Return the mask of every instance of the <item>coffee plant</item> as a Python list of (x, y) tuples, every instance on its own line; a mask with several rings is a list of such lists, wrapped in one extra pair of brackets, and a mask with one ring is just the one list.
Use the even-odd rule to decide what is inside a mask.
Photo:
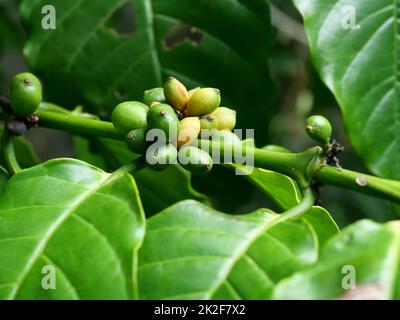
[[(395, 219), (400, 201), (400, 40), (399, 25), (400, 3), (395, 1), (331, 0), (292, 0), (302, 16), (319, 87), (329, 88), (339, 105), (348, 135), (342, 134), (323, 109), (306, 113), (300, 133), (311, 147), (299, 152), (274, 144), (268, 124), (284, 128), (276, 116), (277, 88), (271, 76), (270, 61), (276, 49), (269, 2), (265, 0), (125, 0), (75, 0), (10, 0), (7, 7), (0, 4), (0, 51), (8, 46), (22, 52), (29, 68), (20, 67), (9, 77), (0, 77), (4, 90), (0, 100), (1, 139), (0, 176), (0, 299), (400, 299), (399, 273), (400, 225)], [(319, 193), (327, 185), (350, 191), (349, 196), (375, 197), (389, 202), (393, 215), (389, 222), (360, 219), (340, 229), (324, 205), (324, 194)], [(74, 156), (40, 161), (27, 137), (40, 127), (69, 133), (74, 138)], [(344, 144), (353, 147), (370, 172), (366, 173), (346, 169)], [(251, 206), (254, 189), (268, 200), (259, 209)], [(17, 6), (20, 23), (10, 18), (9, 8)], [(53, 135), (42, 135), (53, 145), (61, 144)], [(280, 141), (292, 138), (290, 132), (282, 132)]]

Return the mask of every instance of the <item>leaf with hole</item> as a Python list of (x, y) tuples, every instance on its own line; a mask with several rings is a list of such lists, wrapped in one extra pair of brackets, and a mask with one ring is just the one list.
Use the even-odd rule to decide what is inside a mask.
[[(140, 100), (145, 90), (155, 87), (162, 87), (167, 76), (174, 76), (182, 81), (189, 88), (210, 86), (220, 88), (226, 105), (238, 110), (238, 127), (255, 128), (261, 144), (268, 138), (263, 132), (274, 104), (275, 88), (269, 74), (268, 62), (272, 36), (268, 3), (263, 0), (230, 0), (226, 1), (182, 0), (137, 0), (127, 1), (113, 0), (101, 1), (83, 0), (72, 3), (64, 0), (51, 0), (57, 11), (57, 29), (49, 31), (41, 29), (41, 8), (50, 1), (45, 0), (34, 1), (24, 0), (21, 6), (21, 14), (29, 32), (29, 40), (25, 48), (25, 54), (32, 69), (44, 80), (48, 100), (72, 106), (84, 103), (104, 117), (108, 117), (114, 107), (123, 100)], [(252, 112), (248, 111), (250, 100)]]

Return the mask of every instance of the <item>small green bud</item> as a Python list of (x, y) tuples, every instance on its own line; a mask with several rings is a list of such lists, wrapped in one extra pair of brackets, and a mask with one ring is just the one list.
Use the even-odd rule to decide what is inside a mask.
[(306, 131), (309, 136), (316, 141), (320, 143), (325, 145), (330, 143), (332, 132), (332, 127), (329, 121), (329, 120), (322, 116), (317, 115), (309, 117), (306, 121)]
[(151, 104), (155, 102), (164, 103), (166, 102), (166, 99), (164, 95), (164, 89), (160, 87), (159, 88), (155, 88), (145, 91), (144, 94), (143, 101), (146, 105), (151, 106)]
[(188, 117), (186, 118), (185, 118), (180, 121), (180, 125), (177, 143), (178, 148), (186, 144), (189, 144), (196, 139), (199, 135), (201, 129), (199, 117)]
[(268, 151), (277, 152), (286, 153), (290, 153), (291, 151), (284, 147), (277, 145), (267, 145), (262, 148), (262, 149)]
[(148, 128), (151, 129), (158, 129), (162, 130), (165, 134), (167, 141), (176, 141), (179, 130), (179, 121), (177, 116), (174, 110), (171, 106), (164, 104), (159, 104), (150, 108), (147, 116)]
[(25, 117), (35, 112), (39, 106), (42, 101), (43, 96), (42, 91), (42, 86), (40, 80), (34, 75), (30, 73), (21, 73), (16, 75), (15, 75), (11, 81), (10, 88), (10, 101), (12, 110), (18, 115)]
[(182, 111), (186, 108), (189, 98), (188, 92), (185, 86), (179, 81), (175, 78), (171, 77), (167, 79), (167, 80), (164, 87), (164, 94), (168, 102), (177, 110)]
[(183, 168), (194, 174), (199, 174), (197, 175), (205, 174), (211, 171), (213, 165), (213, 161), (209, 154), (202, 150), (192, 146), (188, 146), (180, 149), (178, 156), (179, 161)]
[(112, 113), (112, 122), (114, 126), (117, 131), (121, 136), (125, 136), (131, 131), (135, 129), (146, 128), (147, 126), (147, 115), (149, 108), (148, 106), (140, 102), (132, 101), (127, 101), (129, 102), (124, 102), (118, 105), (117, 106)]
[(236, 122), (236, 111), (233, 110), (225, 107), (218, 107), (212, 114), (213, 116), (217, 118), (218, 124), (218, 130), (222, 130), (226, 129), (231, 131), (235, 128)]
[(147, 129), (145, 128), (139, 128), (141, 129), (136, 129), (129, 132), (126, 137), (126, 143), (129, 149), (133, 152), (137, 154), (142, 154), (146, 153), (147, 148), (147, 144), (146, 137)]
[(210, 114), (200, 117), (200, 122), (202, 131), (203, 130), (210, 130), (217, 129), (218, 127), (218, 120), (213, 114)]
[(191, 116), (199, 116), (209, 114), (216, 110), (219, 106), (221, 101), (220, 91), (218, 89), (210, 88), (203, 88), (195, 91), (192, 96), (189, 100), (188, 105), (186, 111), (186, 115)]
[(178, 152), (175, 146), (171, 144), (167, 144), (165, 145), (159, 146), (146, 155), (146, 159), (151, 169), (157, 171), (161, 171), (166, 169), (173, 164), (177, 163)]

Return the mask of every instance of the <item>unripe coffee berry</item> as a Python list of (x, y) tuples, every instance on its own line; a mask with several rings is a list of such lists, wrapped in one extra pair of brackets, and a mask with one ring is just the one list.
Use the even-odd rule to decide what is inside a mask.
[(10, 88), (10, 99), (11, 107), (14, 113), (20, 116), (25, 117), (35, 112), (39, 106), (42, 101), (42, 87), (40, 81), (37, 77), (30, 73), (20, 73), (13, 77), (11, 81)]
[(332, 127), (329, 121), (329, 120), (322, 116), (317, 115), (309, 117), (306, 121), (306, 131), (309, 136), (316, 141), (322, 144), (326, 145), (330, 143), (332, 132)]
[(117, 106), (112, 113), (112, 122), (115, 128), (120, 135), (125, 137), (128, 133), (133, 130), (147, 127), (147, 115), (149, 108), (148, 106), (140, 102), (134, 101), (127, 101), (129, 102), (124, 102), (118, 105)]
[(212, 141), (227, 145), (232, 145), (241, 144), (241, 141), (239, 137), (234, 133), (228, 130), (220, 130), (222, 131), (217, 130), (213, 130), (211, 135)]
[(147, 148), (147, 144), (146, 137), (147, 129), (145, 128), (139, 128), (141, 129), (136, 129), (129, 132), (126, 137), (126, 143), (129, 149), (133, 152), (137, 154), (143, 154), (146, 152)]
[(177, 143), (178, 148), (186, 144), (190, 144), (192, 142), (198, 137), (200, 133), (201, 127), (200, 121), (198, 117), (189, 117), (185, 118), (180, 121), (180, 125)]
[(218, 127), (218, 120), (213, 114), (210, 114), (200, 117), (200, 122), (202, 131), (203, 130), (210, 130), (217, 129)]
[(167, 100), (172, 106), (174, 108), (177, 110), (181, 111), (185, 110), (186, 107), (189, 99), (189, 95), (187, 90), (186, 88), (180, 81), (173, 77), (171, 77), (167, 79), (167, 80), (164, 87), (164, 94)]
[(171, 106), (164, 104), (159, 104), (150, 108), (147, 116), (148, 128), (149, 130), (153, 129), (157, 129), (162, 131), (164, 135), (164, 140), (169, 141), (176, 141), (179, 130), (179, 121), (177, 116), (174, 110)]
[(211, 114), (217, 119), (218, 123), (218, 130), (223, 130), (225, 129), (231, 131), (235, 128), (236, 122), (236, 111), (233, 110), (225, 107), (219, 107)]
[(150, 168), (156, 171), (161, 171), (166, 169), (173, 164), (177, 163), (178, 152), (175, 146), (171, 144), (165, 144), (157, 147), (153, 149), (150, 147), (146, 155), (146, 159), (148, 164)]
[(213, 161), (209, 154), (202, 150), (192, 146), (188, 146), (180, 149), (178, 156), (179, 161), (183, 168), (190, 172), (194, 174), (201, 175), (210, 172), (213, 166)]
[(151, 106), (154, 102), (165, 103), (166, 101), (166, 99), (164, 93), (164, 89), (160, 87), (156, 88), (155, 88), (145, 91), (144, 94), (143, 101), (146, 105)]
[(188, 91), (188, 98), (190, 99), (194, 93), (195, 92), (199, 89), (201, 88), (199, 87), (192, 89)]
[(202, 88), (195, 91), (189, 100), (188, 105), (186, 111), (186, 116), (200, 116), (212, 113), (214, 111), (219, 107), (221, 101), (220, 90), (213, 88)]

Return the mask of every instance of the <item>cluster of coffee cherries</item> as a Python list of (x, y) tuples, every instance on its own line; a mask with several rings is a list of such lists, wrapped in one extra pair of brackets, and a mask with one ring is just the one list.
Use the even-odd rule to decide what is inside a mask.
[[(212, 169), (213, 161), (208, 152), (202, 150), (196, 146), (196, 142), (199, 137), (206, 136), (220, 142), (233, 144), (240, 143), (240, 139), (232, 131), (236, 124), (236, 111), (220, 106), (221, 100), (221, 95), (219, 90), (215, 88), (196, 88), (189, 91), (177, 78), (169, 77), (163, 87), (155, 88), (144, 92), (143, 102), (135, 101), (129, 101), (118, 104), (112, 114), (112, 123), (119, 134), (125, 137), (127, 145), (131, 151), (137, 154), (146, 154), (146, 159), (150, 167), (156, 170), (163, 170), (172, 164), (180, 163), (185, 169), (195, 174), (203, 174), (208, 172)], [(159, 143), (155, 146), (154, 141)]]

